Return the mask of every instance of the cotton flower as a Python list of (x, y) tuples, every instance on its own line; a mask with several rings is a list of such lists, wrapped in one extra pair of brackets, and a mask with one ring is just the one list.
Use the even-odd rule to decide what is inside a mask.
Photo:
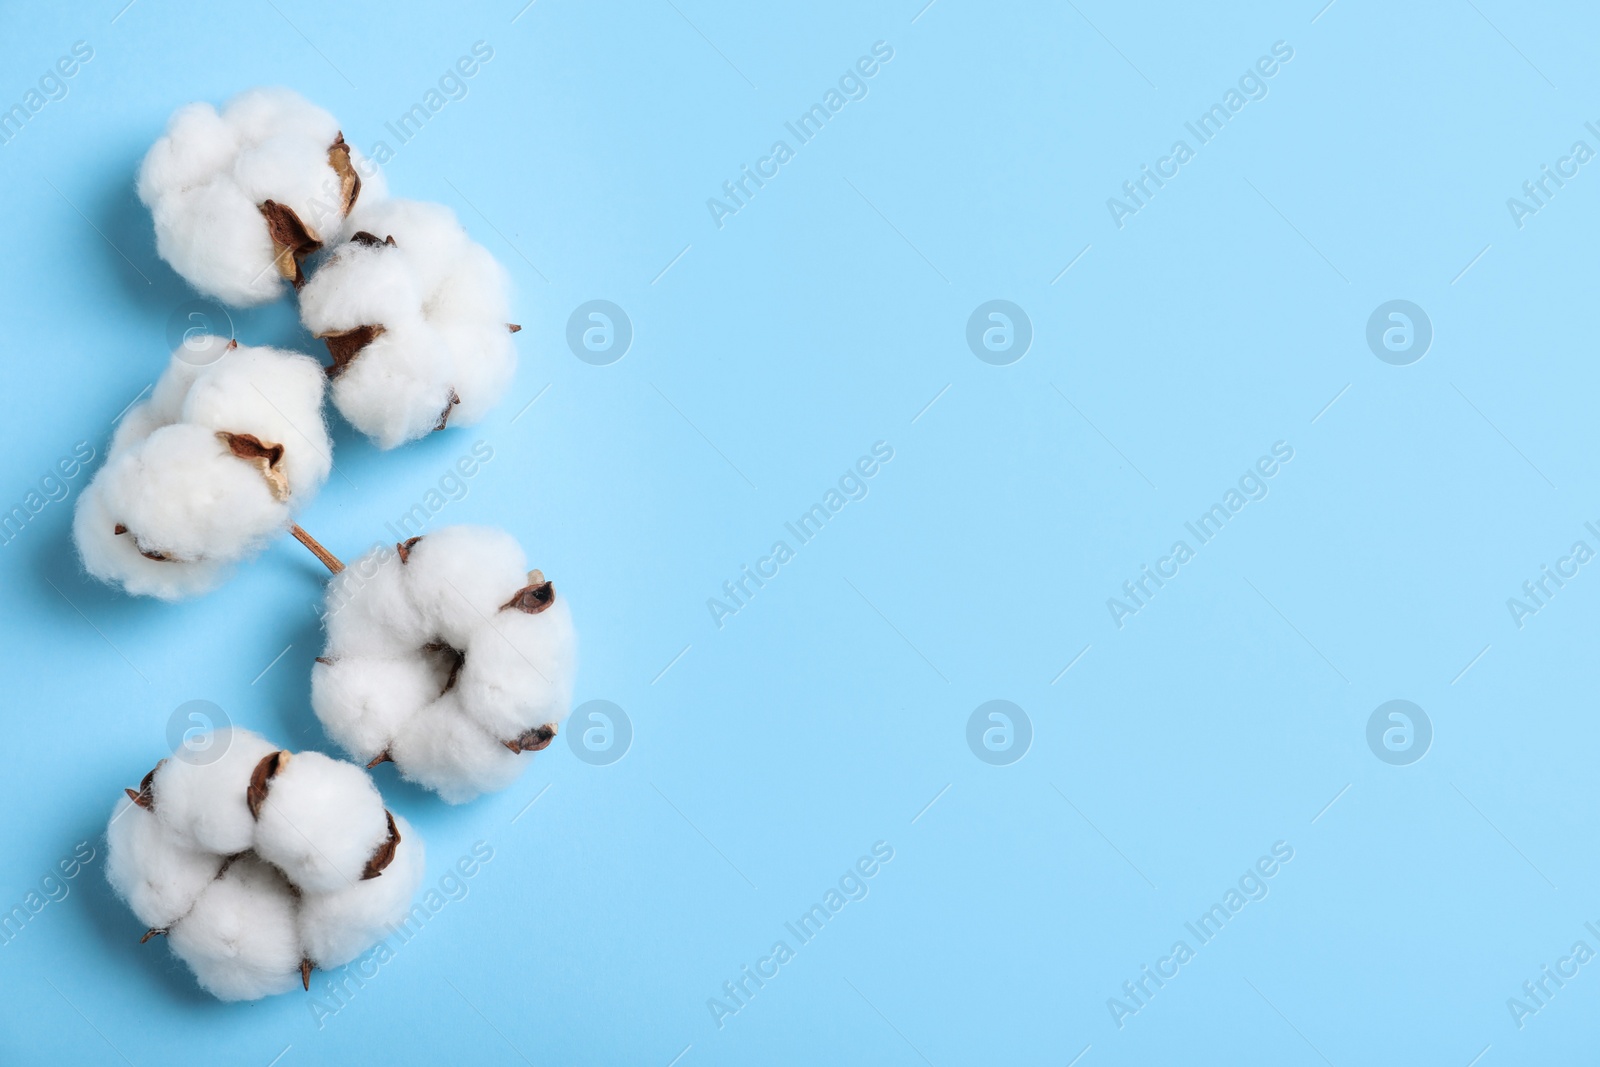
[(299, 294), (302, 322), (314, 335), (324, 339), (332, 356), (332, 402), (353, 425), (386, 449), (445, 427), (475, 423), (501, 399), (516, 370), (516, 351), (508, 334), (521, 328), (508, 323), (508, 281), (504, 270), (489, 252), (468, 237), (448, 207), (412, 201), (392, 200), (360, 204), (347, 222), (354, 235), (322, 264)]
[(248, 1000), (308, 985), (311, 969), (343, 966), (374, 945), (405, 915), (425, 870), (423, 845), (406, 821), (386, 811), (379, 793), (362, 769), (314, 752), (289, 754), (246, 730), (227, 727), (212, 734), (205, 745), (180, 750), (158, 764), (116, 807), (108, 828), (107, 880), (149, 930), (143, 940), (163, 934), (206, 991), (224, 1000)]
[(86, 569), (97, 578), (123, 586), (128, 592), (171, 600), (208, 591), (222, 580), (230, 564), (253, 553), (288, 526), (292, 515), (318, 491), (331, 469), (331, 447), (320, 409), (326, 379), (319, 363), (307, 356), (265, 347), (238, 347), (235, 343), (210, 365), (196, 366), (176, 353), (148, 399), (128, 412), (116, 429), (106, 463), (81, 494), (74, 518), (73, 536)]
[(250, 307), (282, 296), (286, 281), (297, 287), (304, 282), (301, 259), (343, 236), (345, 218), (364, 193), (368, 200), (383, 196), (381, 176), (345, 141), (334, 117), (287, 89), (252, 89), (232, 99), (220, 113), (208, 103), (192, 103), (174, 113), (165, 132), (145, 157), (138, 179), (138, 195), (153, 213), (159, 255), (196, 288), (228, 304)]
[(457, 526), (369, 553), (333, 578), (326, 597), (327, 646), (312, 672), (312, 705), (328, 734), (350, 754), (373, 765), (391, 759), (401, 774), (456, 804), (509, 786), (526, 766), (522, 754), (546, 748), (570, 709), (576, 643), (568, 604), (538, 570), (528, 571), (522, 550), (507, 533), (491, 528)]

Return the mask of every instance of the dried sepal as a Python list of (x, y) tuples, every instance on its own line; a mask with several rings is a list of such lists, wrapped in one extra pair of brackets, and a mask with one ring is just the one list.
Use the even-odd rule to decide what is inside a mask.
[(309, 992), (309, 981), (311, 973), (315, 966), (314, 962), (308, 957), (303, 957), (300, 964), (300, 973), (304, 990)]
[(368, 345), (385, 333), (386, 328), (382, 325), (363, 325), (347, 331), (318, 335), (324, 342), (333, 360), (332, 364), (325, 369), (329, 379), (337, 378), (362, 351)]
[(459, 674), (465, 663), (465, 652), (452, 646), (445, 642), (430, 642), (423, 646), (423, 651), (436, 655), (448, 669), (447, 678), (441, 690), (441, 695), (454, 687)]
[(248, 808), (253, 818), (259, 820), (261, 807), (267, 796), (271, 779), (279, 773), (288, 763), (291, 755), (288, 751), (280, 750), (263, 757), (258, 763), (252, 773), (246, 796)]
[(380, 876), (393, 860), (401, 838), (392, 813), (385, 809), (388, 834), (386, 841), (379, 845), (363, 869), (362, 880), (369, 880)]
[(350, 242), (366, 247), (374, 247), (384, 245), (391, 247), (396, 247), (396, 242), (392, 234), (383, 239), (368, 231), (358, 231), (350, 236)]
[(321, 240), (312, 234), (292, 208), (269, 199), (258, 206), (260, 212), (266, 220), (269, 233), (274, 245), (274, 260), (280, 275), (297, 289), (305, 285), (305, 277), (300, 261), (323, 247)]
[(555, 593), (552, 582), (546, 581), (541, 571), (536, 569), (529, 572), (527, 577), (529, 584), (518, 590), (507, 603), (501, 606), (500, 610), (514, 609), (530, 615), (540, 613), (548, 609), (555, 602)]
[(365, 768), (370, 770), (383, 763), (390, 762), (394, 762), (393, 757), (387, 748), (385, 749), (367, 763)]
[(456, 390), (452, 387), (448, 402), (442, 411), (433, 429), (436, 433), (446, 428), (448, 421), (454, 407), (460, 404), (461, 400)]
[(169, 932), (168, 928), (155, 928), (153, 927), (148, 929), (138, 943), (144, 944), (154, 937), (161, 935), (165, 935)]
[(554, 724), (546, 724), (530, 729), (515, 739), (501, 742), (504, 746), (514, 753), (525, 753), (541, 751), (550, 745), (557, 733), (558, 727)]
[(234, 456), (242, 459), (256, 467), (266, 482), (274, 499), (281, 502), (289, 498), (290, 492), (286, 473), (281, 466), (285, 451), (283, 445), (263, 441), (253, 434), (238, 434), (223, 430), (216, 432), (216, 437), (226, 445)]
[(396, 544), (396, 550), (402, 563), (408, 562), (410, 552), (416, 543), (423, 539), (420, 535)]
[(162, 758), (141, 780), (138, 790), (128, 788), (124, 791), (133, 803), (148, 810), (153, 810), (154, 799), (152, 785), (155, 774), (167, 760)]
[[(165, 562), (172, 561), (172, 557), (160, 552), (139, 547), (140, 555), (148, 559), (159, 562)], [(124, 524), (119, 523), (114, 526), (113, 532), (115, 536), (127, 535), (130, 529)], [(138, 542), (136, 535), (134, 539), (137, 548)]]
[(328, 162), (339, 178), (341, 189), (341, 214), (348, 216), (358, 199), (362, 188), (360, 175), (352, 161), (350, 148), (340, 130), (328, 153)]

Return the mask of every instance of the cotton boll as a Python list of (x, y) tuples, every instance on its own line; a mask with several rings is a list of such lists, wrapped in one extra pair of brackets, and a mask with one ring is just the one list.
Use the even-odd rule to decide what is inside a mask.
[(333, 402), (351, 423), (385, 449), (444, 427), (474, 423), (500, 400), (514, 375), (517, 355), (509, 334), (508, 277), (489, 251), (471, 241), (448, 207), (405, 200), (379, 200), (360, 204), (345, 222), (352, 236), (301, 290), (301, 320), (314, 335), (325, 339), (334, 360)]
[(277, 264), (275, 245), (258, 206), (239, 188), (224, 177), (216, 183), (157, 200), (144, 200), (151, 210), (156, 234), (158, 255), (196, 289), (233, 307), (250, 307), (281, 298), (287, 287)]
[(367, 436), (381, 449), (391, 448), (434, 431), (457, 395), (449, 380), (448, 347), (437, 331), (419, 319), (387, 329), (363, 347), (360, 357), (350, 362), (333, 380), (329, 394), (334, 405), (352, 426)]
[[(221, 431), (251, 435), (262, 441), (280, 444), (284, 449), (282, 463), (290, 496), (299, 493), (312, 496), (325, 481), (331, 469), (331, 444), (321, 412), (326, 380), (321, 364), (307, 355), (272, 348), (240, 347), (232, 350), (194, 379), (180, 410), (181, 420)], [(183, 361), (175, 356), (171, 374)]]
[(222, 1000), (248, 1000), (287, 991), (300, 982), (300, 964), (303, 957), (298, 928), (297, 905), (293, 890), (278, 869), (248, 854), (232, 860), (223, 875), (209, 884), (186, 915), (173, 924), (167, 933), (172, 950), (190, 966), (203, 989)]
[(412, 604), (429, 623), (434, 634), (458, 648), (464, 648), (526, 580), (526, 558), (517, 541), (504, 531), (490, 527), (459, 526), (442, 528), (421, 538), (408, 549), (403, 570)]
[(402, 776), (438, 793), (447, 803), (462, 804), (482, 793), (504, 790), (520, 776), (523, 762), (501, 742), (464, 716), (452, 694), (448, 694), (406, 721), (388, 748)]
[(108, 829), (107, 878), (152, 933), (166, 933), (170, 949), (190, 966), (201, 986), (222, 999), (251, 999), (309, 983), (311, 968), (343, 964), (382, 938), (384, 925), (400, 920), (421, 877), (422, 843), (410, 826), (386, 812), (371, 780), (360, 768), (314, 753), (292, 754), (245, 730), (224, 728), (162, 760), (116, 810)]
[(157, 429), (140, 445), (114, 455), (94, 479), (103, 485), (106, 506), (142, 553), (153, 553), (180, 564), (206, 559), (236, 560), (259, 546), (259, 542), (287, 525), (289, 510), (275, 498), (266, 482), (237, 459), (211, 429), (182, 422)]
[(228, 565), (220, 560), (202, 560), (180, 565), (167, 561), (155, 561), (142, 556), (135, 540), (116, 533), (118, 522), (107, 499), (109, 483), (97, 474), (81, 495), (73, 518), (73, 538), (86, 571), (100, 580), (121, 585), (130, 594), (152, 596), (171, 601), (208, 592), (219, 584), (226, 575)]
[(420, 321), (423, 293), (419, 291), (415, 274), (405, 257), (396, 254), (390, 245), (352, 241), (341, 246), (321, 265), (299, 295), (300, 317), (320, 335), (344, 333), (370, 323), (383, 323), (391, 328), (408, 320)]
[(513, 611), (498, 612), (486, 630), (475, 636), (457, 682), (461, 706), (488, 732), (497, 737), (514, 738), (538, 726), (562, 724), (570, 710), (576, 641), (567, 600), (560, 597), (546, 610), (534, 615)]
[(333, 741), (363, 764), (379, 756), (406, 720), (434, 699), (441, 686), (434, 664), (416, 657), (386, 658), (349, 657), (327, 663), (319, 662), (313, 666), (311, 681), (312, 706), (328, 710), (321, 720)]
[(167, 367), (152, 389), (149, 398), (128, 410), (117, 424), (111, 442), (110, 451), (117, 452), (144, 440), (155, 430), (182, 420), (183, 405), (195, 381), (206, 372), (206, 367), (183, 359), (179, 353), (171, 357)]
[(279, 868), (300, 890), (316, 893), (338, 891), (358, 882), (375, 851), (388, 838), (387, 819), (380, 795), (362, 769), (315, 752), (296, 753), (272, 778), (256, 824), (255, 849), (261, 857)]
[(153, 196), (163, 189), (196, 187), (224, 171), (239, 148), (239, 134), (235, 125), (227, 121), (208, 103), (192, 103), (179, 108), (170, 118), (166, 135), (156, 142), (145, 158), (139, 177), (139, 195), (148, 202), (146, 190)]
[[(441, 270), (431, 291), (433, 300), (440, 307), (439, 316), (442, 320), (473, 324), (497, 324), (505, 321), (510, 311), (507, 295), (510, 288), (509, 279), (502, 265), (482, 246), (475, 243), (456, 241), (448, 262), (448, 269)], [(448, 223), (456, 226), (452, 216)]]
[(340, 967), (364, 953), (386, 937), (391, 926), (403, 920), (424, 876), (425, 852), (421, 841), (404, 818), (394, 817), (399, 840), (393, 860), (379, 877), (360, 881), (341, 890), (310, 896), (303, 902), (300, 914), (301, 934), (306, 953), (321, 969)]
[[(376, 171), (343, 140), (337, 122), (326, 112), (285, 89), (256, 89), (236, 97), (219, 113), (208, 104), (191, 104), (174, 113), (166, 132), (149, 151), (140, 169), (138, 193), (154, 217), (158, 253), (197, 289), (233, 305), (252, 306), (283, 295), (286, 280), (303, 281), (297, 259), (342, 235), (345, 216), (364, 191), (371, 198), (382, 197), (382, 180), (359, 181), (360, 171)], [(287, 225), (287, 230), (274, 236), (274, 225)], [(284, 234), (293, 231), (293, 242), (283, 243)]]
[(337, 133), (338, 127), (332, 116), (286, 87), (268, 86), (244, 91), (232, 98), (224, 108), (223, 116), (238, 132), (246, 144), (257, 144), (286, 129), (301, 130), (314, 142), (329, 139)]
[(327, 653), (330, 658), (349, 656), (403, 656), (432, 640), (432, 624), (414, 605), (407, 589), (407, 573), (401, 555), (394, 546), (380, 546), (347, 566), (344, 571), (330, 579), (325, 596), (324, 620), (329, 636)]
[(330, 736), (363, 761), (387, 755), (401, 774), (455, 803), (508, 786), (526, 765), (525, 755), (548, 745), (569, 712), (575, 667), (576, 642), (569, 605), (537, 571), (527, 571), (523, 549), (505, 532), (489, 527), (446, 527), (369, 557), (385, 561), (352, 594), (339, 578), (330, 583), (327, 650), (313, 677), (312, 706)]
[(153, 929), (164, 929), (188, 912), (197, 896), (214, 880), (222, 861), (218, 855), (184, 846), (155, 814), (125, 797), (119, 801), (107, 829), (107, 878), (116, 893), (127, 903), (140, 922)]
[(451, 381), (459, 402), (450, 415), (450, 423), (463, 426), (477, 423), (499, 402), (516, 374), (516, 353), (511, 334), (497, 320), (487, 326), (474, 322), (444, 321), (437, 328), (451, 354)]
[(257, 829), (245, 799), (252, 775), (261, 760), (277, 749), (268, 741), (242, 728), (226, 727), (211, 732), (192, 747), (161, 763), (151, 781), (152, 809), (159, 820), (179, 839), (192, 847), (224, 856), (250, 849)]
[(123, 585), (130, 592), (172, 599), (204, 592), (222, 580), (227, 566), (257, 551), (286, 528), (296, 510), (315, 495), (331, 470), (331, 444), (320, 412), (325, 379), (315, 359), (281, 350), (232, 346), (214, 363), (198, 368), (175, 354), (148, 401), (130, 410), (116, 434), (106, 463), (95, 475), (79, 500), (73, 533), (87, 570), (96, 577)]

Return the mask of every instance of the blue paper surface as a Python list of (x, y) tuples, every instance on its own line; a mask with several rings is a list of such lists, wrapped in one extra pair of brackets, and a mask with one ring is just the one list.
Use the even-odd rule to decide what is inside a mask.
[[(9, 385), (1, 458), (5, 818), (0, 821), (1, 1063), (19, 1063), (1108, 1064), (1546, 1064), (1586, 1054), (1600, 997), (1594, 640), (1600, 602), (1594, 339), (1600, 95), (1591, 54), (1600, 16), (1579, 4), (1107, 4), (572, 2), (210, 5), (10, 5), (0, 50), (0, 188)], [(205, 598), (174, 605), (127, 597), (83, 574), (70, 543), (70, 514), (120, 415), (159, 375), (194, 292), (159, 259), (133, 176), (175, 107), (284, 84), (331, 110), (400, 196), (445, 202), (514, 277), (521, 363), (511, 394), (487, 420), (381, 454), (334, 415), (336, 472), (300, 521), (346, 559), (383, 540), (421, 503), (429, 529), (462, 521), (507, 527), (574, 606), (582, 646), (575, 719), (508, 792), (455, 808), (377, 768), (378, 787), (427, 841), (427, 918), (383, 953), (290, 994), (240, 1006), (213, 1001), (107, 888), (103, 828), (114, 803), (164, 753), (195, 699), (290, 748), (332, 750), (307, 702), (324, 574), (288, 537)], [(231, 315), (239, 339), (321, 353), (287, 302)], [(450, 472), (480, 441), (493, 455), (469, 480)]]

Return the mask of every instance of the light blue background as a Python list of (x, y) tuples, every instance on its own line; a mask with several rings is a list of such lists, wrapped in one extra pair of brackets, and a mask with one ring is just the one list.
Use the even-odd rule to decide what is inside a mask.
[[(113, 801), (165, 752), (167, 716), (195, 698), (294, 748), (327, 747), (306, 700), (322, 574), (287, 538), (210, 597), (176, 606), (126, 598), (85, 578), (69, 545), (71, 500), (51, 504), (0, 552), (7, 721), (0, 906), (18, 904), (82, 840), (98, 858), (0, 951), (0, 1063), (932, 1063), (1553, 1063), (1592, 1049), (1600, 964), (1589, 964), (1519, 1030), (1505, 1003), (1600, 921), (1594, 647), (1600, 592), (1592, 563), (1519, 630), (1505, 603), (1600, 520), (1593, 320), (1600, 163), (1590, 163), (1519, 230), (1505, 204), (1600, 119), (1595, 14), (1581, 5), (1320, 3), (995, 5), (956, 0), (732, 6), (700, 0), (409, 5), (97, 3), (5, 6), (0, 104), (10, 106), (79, 39), (95, 56), (0, 154), (8, 378), (0, 495), (9, 509), (79, 440), (102, 452), (113, 420), (163, 367), (168, 315), (191, 294), (159, 259), (132, 181), (140, 158), (179, 104), (281, 82), (329, 108), (365, 150), (480, 39), (495, 56), (384, 168), (396, 194), (448, 203), (515, 277), (522, 363), (510, 397), (486, 422), (382, 455), (336, 420), (336, 473), (301, 521), (346, 557), (371, 545), (478, 439), (496, 456), (433, 521), (503, 524), (574, 603), (583, 645), (577, 696), (625, 707), (636, 737), (620, 763), (590, 767), (559, 740), (508, 793), (453, 809), (377, 770), (386, 799), (426, 837), (431, 886), (480, 839), (495, 857), (334, 1016), (318, 1020), (301, 992), (243, 1006), (214, 1003), (107, 890), (102, 832)], [(720, 230), (705, 205), (878, 40), (895, 52), (868, 87)], [(706, 603), (880, 439), (895, 458), (720, 631)], [(1278, 440), (1294, 459), (1121, 630), (1105, 605)], [(718, 1027), (706, 1005), (879, 840), (895, 857), (744, 1009)], [(1121, 230), (1105, 205), (1279, 40), (1295, 57)], [(591, 367), (565, 346), (567, 315), (596, 297), (626, 308), (636, 339), (620, 363)], [(966, 348), (967, 315), (994, 297), (1025, 308), (1036, 336), (1019, 363), (991, 367)], [(1436, 337), (1420, 363), (1389, 366), (1364, 341), (1372, 309), (1400, 297), (1427, 309)], [(1367, 716), (1394, 697), (1423, 706), (1436, 734), (1421, 762), (1391, 767), (1366, 746)], [(1021, 762), (991, 767), (967, 749), (967, 716), (996, 697), (1025, 708), (1035, 737)], [(1184, 930), (1279, 840), (1295, 856), (1209, 946)], [(1120, 1030), (1106, 1003), (1181, 938), (1197, 956)], [(287, 303), (235, 317), (240, 339), (313, 349)]]

